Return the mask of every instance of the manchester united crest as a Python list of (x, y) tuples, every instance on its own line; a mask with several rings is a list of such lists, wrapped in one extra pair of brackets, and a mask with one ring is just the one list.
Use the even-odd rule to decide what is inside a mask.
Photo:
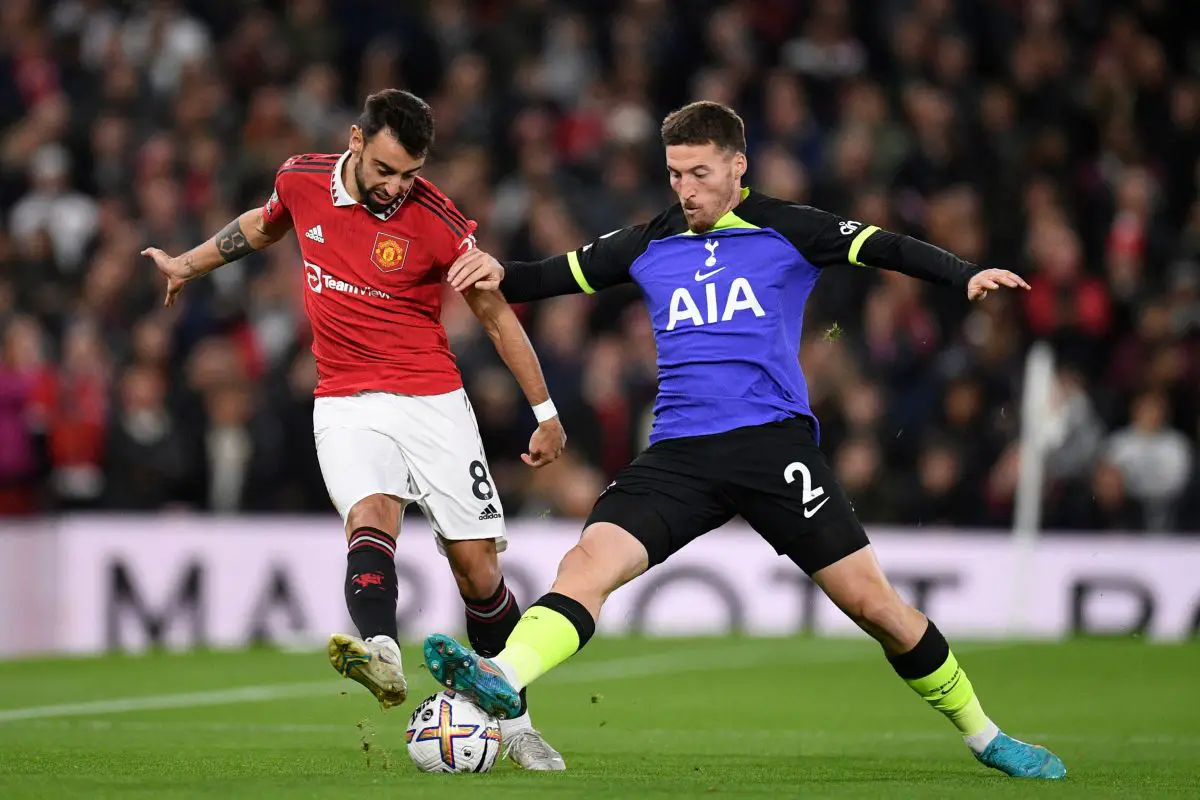
[(390, 272), (402, 269), (411, 241), (385, 233), (379, 232), (376, 236), (372, 254), (372, 261), (382, 272)]

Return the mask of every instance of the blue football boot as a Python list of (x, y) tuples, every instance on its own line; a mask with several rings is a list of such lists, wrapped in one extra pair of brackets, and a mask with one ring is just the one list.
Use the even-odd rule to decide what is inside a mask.
[(502, 672), (490, 659), (483, 658), (451, 637), (441, 634), (431, 634), (424, 642), (424, 658), (430, 673), (438, 683), (464, 696), (487, 713), (499, 719), (511, 719), (519, 716), (521, 703), (518, 689), (514, 689)]
[(1000, 732), (976, 758), (985, 765), (998, 770), (1011, 777), (1029, 778), (1053, 780), (1065, 778), (1067, 771), (1062, 760), (1044, 747), (1033, 745), (1020, 741)]

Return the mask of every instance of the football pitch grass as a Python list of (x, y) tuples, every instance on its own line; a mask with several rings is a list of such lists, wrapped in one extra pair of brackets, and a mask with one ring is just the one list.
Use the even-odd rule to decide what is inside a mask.
[(412, 696), (406, 705), (383, 714), (363, 688), (334, 674), (321, 652), (291, 653), (270, 650), (0, 663), (0, 798), (85, 797), (344, 798), (348, 797), (443, 798), (842, 797), (865, 798), (1105, 798), (1200, 797), (1200, 646), (1088, 640), (1057, 644), (958, 643), (955, 648), (991, 716), (1011, 735), (1047, 744), (1064, 758), (1069, 772), (1066, 781), (1047, 783), (1012, 780), (976, 764), (951, 727), (896, 678), (870, 642), (844, 640), (730, 638), (703, 640), (600, 640), (531, 689), (535, 723), (567, 757), (567, 774), (526, 773), (503, 761), (489, 775), (429, 775), (418, 773), (407, 757), (402, 737), (412, 705), (436, 690), (413, 646), (404, 649)]

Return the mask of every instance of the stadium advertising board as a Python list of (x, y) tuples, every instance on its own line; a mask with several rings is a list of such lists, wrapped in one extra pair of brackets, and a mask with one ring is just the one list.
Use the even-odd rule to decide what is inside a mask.
[[(3, 585), (6, 631), (28, 630), (29, 636), (5, 636), (0, 648), (81, 653), (143, 649), (150, 645), (234, 647), (256, 642), (316, 646), (333, 631), (352, 630), (343, 602), (344, 544), (337, 520), (266, 518), (208, 518), (159, 516), (151, 518), (71, 517), (33, 531), (0, 536), (0, 562), (10, 568), (39, 562), (55, 565), (53, 592), (31, 590), (40, 568), (18, 569)], [(948, 635), (986, 638), (1135, 633), (1156, 640), (1178, 640), (1200, 636), (1200, 540), (1124, 537), (1047, 537), (1026, 554), (1007, 535), (932, 531), (874, 530), (878, 555), (901, 592), (934, 618)], [(648, 575), (614, 593), (599, 629), (607, 634), (680, 635), (722, 634), (734, 631), (768, 635), (853, 633), (854, 629), (802, 574), (749, 530), (733, 525), (694, 543)], [(453, 580), (422, 521), (409, 519), (398, 546), (400, 631), (408, 638), (462, 627), (462, 611)], [(550, 586), (559, 558), (579, 535), (574, 523), (518, 522), (509, 526), (510, 545), (503, 558), (509, 585), (527, 603)]]

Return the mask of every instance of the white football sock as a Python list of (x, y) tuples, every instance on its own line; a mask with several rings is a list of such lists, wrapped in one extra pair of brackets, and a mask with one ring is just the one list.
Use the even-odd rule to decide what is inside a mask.
[(377, 644), (381, 644), (390, 648), (399, 660), (401, 659), (401, 652), (398, 643), (389, 636), (385, 635), (377, 635), (366, 639), (365, 641)]
[(963, 737), (968, 747), (976, 754), (981, 754), (999, 733), (998, 727), (989, 718), (987, 727), (981, 732)]
[(529, 712), (527, 711), (515, 719), (499, 720), (499, 726), (502, 740), (523, 731), (530, 731), (534, 730)]

